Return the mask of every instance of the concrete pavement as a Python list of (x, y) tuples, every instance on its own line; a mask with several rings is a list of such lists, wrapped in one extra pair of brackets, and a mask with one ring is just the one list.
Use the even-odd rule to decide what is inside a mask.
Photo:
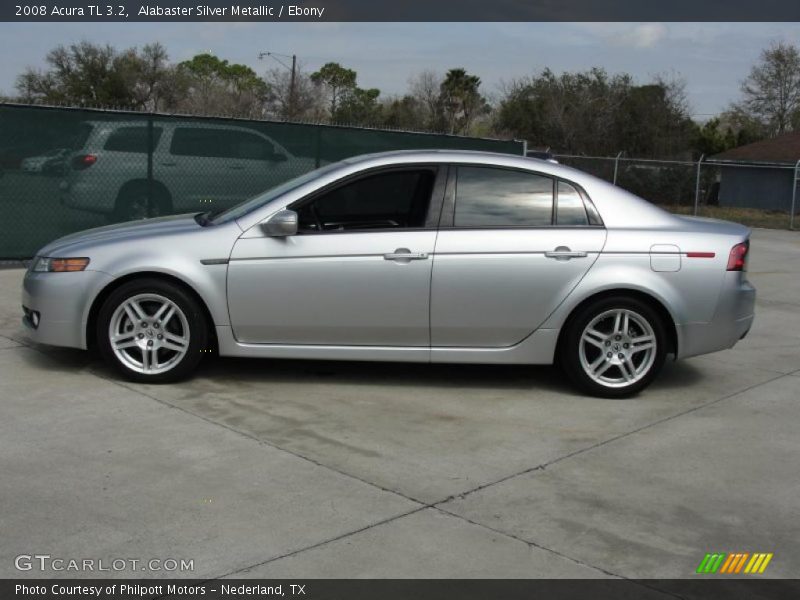
[[(169, 574), (187, 577), (690, 577), (706, 551), (775, 552), (766, 576), (800, 576), (798, 385), (800, 369), (800, 234), (756, 229), (752, 241), (750, 277), (759, 291), (756, 322), (749, 336), (732, 350), (667, 365), (660, 379), (637, 399), (600, 400), (577, 395), (554, 368), (301, 362), (221, 359), (207, 362), (200, 377), (178, 385), (152, 386), (123, 382), (85, 352), (39, 347), (27, 340), (19, 322), (20, 270), (0, 270), (0, 532), (0, 577), (71, 575), (14, 569), (14, 556), (41, 552), (68, 558), (193, 558), (194, 571)], [(165, 573), (125, 570), (119, 576), (161, 576)]]

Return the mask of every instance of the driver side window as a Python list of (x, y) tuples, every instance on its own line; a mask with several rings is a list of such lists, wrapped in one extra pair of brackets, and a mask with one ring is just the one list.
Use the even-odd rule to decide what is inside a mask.
[(361, 230), (419, 228), (424, 227), (436, 174), (435, 168), (416, 168), (380, 172), (358, 178), (328, 191), (308, 202), (297, 207), (300, 233), (310, 233)]

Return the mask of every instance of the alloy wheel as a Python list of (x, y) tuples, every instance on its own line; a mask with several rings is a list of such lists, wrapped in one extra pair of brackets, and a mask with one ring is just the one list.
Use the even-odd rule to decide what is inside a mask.
[(624, 388), (637, 382), (647, 375), (655, 362), (657, 351), (657, 339), (652, 325), (640, 314), (630, 309), (611, 309), (603, 312), (592, 319), (584, 329), (580, 337), (579, 354), (581, 366), (591, 380), (603, 386), (613, 388)]
[(111, 316), (108, 333), (111, 348), (121, 364), (134, 372), (149, 375), (154, 375), (168, 371), (181, 362), (188, 352), (190, 339), (190, 328), (185, 314), (175, 302), (158, 294), (138, 294), (127, 299), (119, 305)]

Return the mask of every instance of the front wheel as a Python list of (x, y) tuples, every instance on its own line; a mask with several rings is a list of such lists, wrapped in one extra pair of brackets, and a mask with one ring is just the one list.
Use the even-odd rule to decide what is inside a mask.
[(647, 304), (635, 298), (621, 297), (612, 297), (596, 301), (583, 308), (567, 324), (560, 350), (561, 364), (574, 383), (589, 394), (611, 398), (630, 396), (640, 391), (650, 384), (663, 366), (666, 356), (666, 335), (661, 316)]
[(175, 381), (185, 377), (195, 369), (201, 360), (208, 343), (208, 326), (203, 312), (197, 301), (182, 288), (171, 283), (155, 279), (144, 279), (128, 282), (112, 292), (103, 304), (98, 315), (96, 335), (99, 349), (105, 360), (124, 376), (133, 381), (149, 383), (162, 383)]

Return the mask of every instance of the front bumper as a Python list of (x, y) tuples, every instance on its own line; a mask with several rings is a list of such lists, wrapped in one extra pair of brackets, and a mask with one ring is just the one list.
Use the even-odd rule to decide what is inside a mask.
[[(22, 302), (25, 312), (22, 321), (26, 328), (28, 337), (37, 343), (86, 349), (87, 345), (86, 338), (86, 325), (92, 301), (97, 295), (112, 279), (108, 274), (98, 271), (87, 270), (80, 272), (56, 273), (40, 273), (28, 271), (23, 281)], [(38, 326), (34, 326), (32, 315), (38, 313)]]
[(678, 357), (683, 358), (710, 353), (730, 348), (747, 335), (753, 323), (756, 292), (755, 288), (747, 281), (742, 272), (728, 272), (721, 290), (716, 311), (712, 320), (707, 323), (689, 323), (678, 326), (679, 345)]

